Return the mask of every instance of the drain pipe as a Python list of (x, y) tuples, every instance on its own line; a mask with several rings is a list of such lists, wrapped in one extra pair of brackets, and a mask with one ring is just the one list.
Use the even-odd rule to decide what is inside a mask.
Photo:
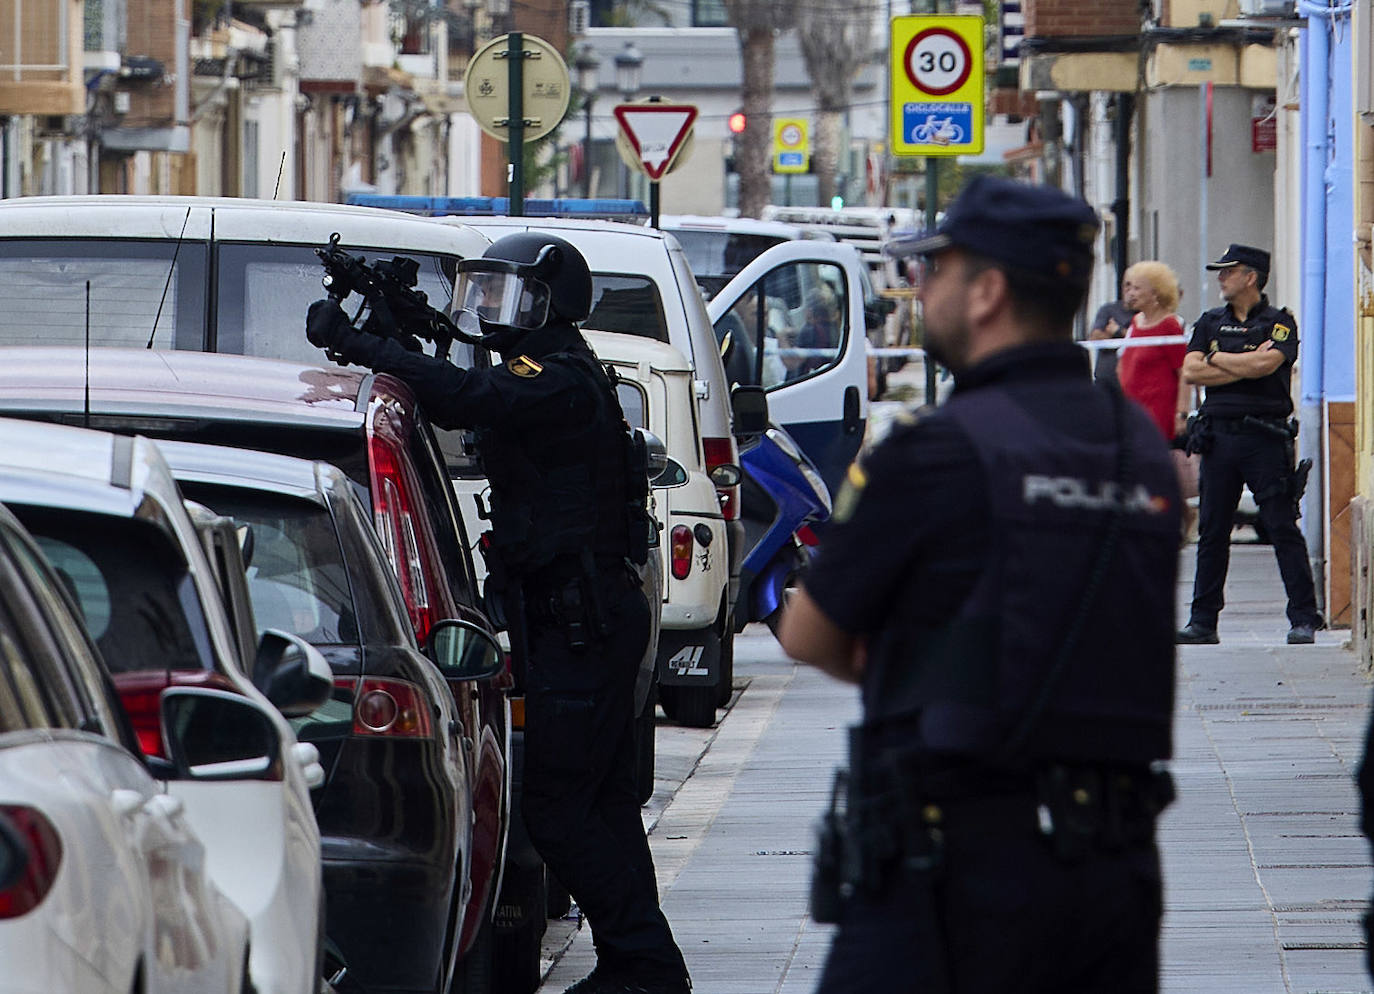
[(1300, 457), (1312, 459), (1312, 477), (1302, 501), (1302, 523), (1320, 606), (1325, 609), (1325, 489), (1327, 476), (1324, 456), (1325, 276), (1325, 252), (1327, 232), (1326, 167), (1329, 154), (1328, 129), (1329, 107), (1328, 78), (1329, 51), (1328, 20), (1338, 9), (1300, 0), (1299, 9), (1308, 19), (1302, 45), (1301, 89), (1303, 158), (1302, 184), (1304, 204), (1302, 314), (1300, 324), (1302, 347), (1299, 417), (1304, 428), (1298, 438)]

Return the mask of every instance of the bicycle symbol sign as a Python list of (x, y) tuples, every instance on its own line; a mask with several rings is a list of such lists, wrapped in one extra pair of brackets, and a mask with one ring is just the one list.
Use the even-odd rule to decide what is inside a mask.
[(974, 60), (965, 40), (949, 28), (935, 26), (920, 32), (913, 37), (906, 48), (903, 61), (906, 74), (914, 86), (930, 96), (943, 96), (957, 91), (968, 81)]
[(971, 15), (907, 15), (892, 17), (889, 51), (889, 144), (893, 155), (945, 156), (976, 155), (984, 150), (984, 69), (982, 44), (985, 34), (983, 17)]

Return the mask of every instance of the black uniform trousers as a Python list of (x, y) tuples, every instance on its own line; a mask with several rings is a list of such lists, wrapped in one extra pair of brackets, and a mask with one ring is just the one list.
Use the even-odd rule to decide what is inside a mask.
[(1248, 485), (1256, 498), (1260, 519), (1272, 544), (1288, 599), (1287, 615), (1291, 625), (1321, 626), (1306, 543), (1297, 524), (1288, 480), (1292, 472), (1291, 452), (1284, 439), (1262, 428), (1244, 425), (1239, 419), (1212, 419), (1211, 449), (1202, 454), (1199, 475), (1199, 529), (1196, 574), (1189, 622), (1213, 630), (1224, 604), (1224, 586), (1228, 570), (1231, 534), (1243, 484)]
[(685, 964), (658, 903), (656, 878), (635, 788), (633, 727), (635, 678), (650, 633), (649, 605), (625, 574), (599, 578), (612, 632), (580, 652), (570, 650), (563, 629), (540, 617), (537, 607), (538, 584), (526, 583), (530, 657), (526, 677), (526, 714), (523, 810), (527, 831), (550, 871), (565, 886), (591, 925), (599, 968), (675, 979), (687, 976)]
[(1005, 824), (990, 823), (947, 832), (942, 859), (934, 869), (894, 871), (881, 894), (860, 891), (846, 901), (817, 994), (890, 994), (895, 991), (935, 994), (1156, 994), (1158, 986), (1158, 937), (1162, 908), (1158, 852), (1152, 842), (1117, 850), (1091, 850), (1079, 862), (1067, 863), (1056, 857), (1049, 842), (1033, 830), (1011, 833)]

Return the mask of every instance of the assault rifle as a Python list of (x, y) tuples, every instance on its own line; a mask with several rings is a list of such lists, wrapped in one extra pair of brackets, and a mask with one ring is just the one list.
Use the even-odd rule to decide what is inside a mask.
[(365, 307), (371, 312), (359, 330), (386, 338), (393, 338), (411, 351), (422, 351), (421, 338), (434, 344), (436, 358), (447, 358), (454, 338), (477, 345), (477, 339), (461, 331), (447, 315), (430, 305), (424, 292), (417, 289), (419, 265), (416, 260), (398, 256), (389, 261), (367, 262), (364, 256), (350, 254), (339, 247), (340, 234), (332, 233), (327, 247), (314, 249), (326, 271), (321, 281), (330, 298), (340, 303), (354, 292), (364, 298), (364, 304), (353, 317), (355, 323)]

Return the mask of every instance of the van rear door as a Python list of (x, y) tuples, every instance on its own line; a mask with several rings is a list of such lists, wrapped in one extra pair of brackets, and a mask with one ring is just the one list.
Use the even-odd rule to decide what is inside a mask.
[(860, 259), (850, 246), (800, 239), (779, 245), (755, 258), (706, 304), (732, 383), (760, 384), (767, 390), (770, 418), (788, 431), (816, 465), (833, 492), (863, 441), (868, 405), (864, 301)]

